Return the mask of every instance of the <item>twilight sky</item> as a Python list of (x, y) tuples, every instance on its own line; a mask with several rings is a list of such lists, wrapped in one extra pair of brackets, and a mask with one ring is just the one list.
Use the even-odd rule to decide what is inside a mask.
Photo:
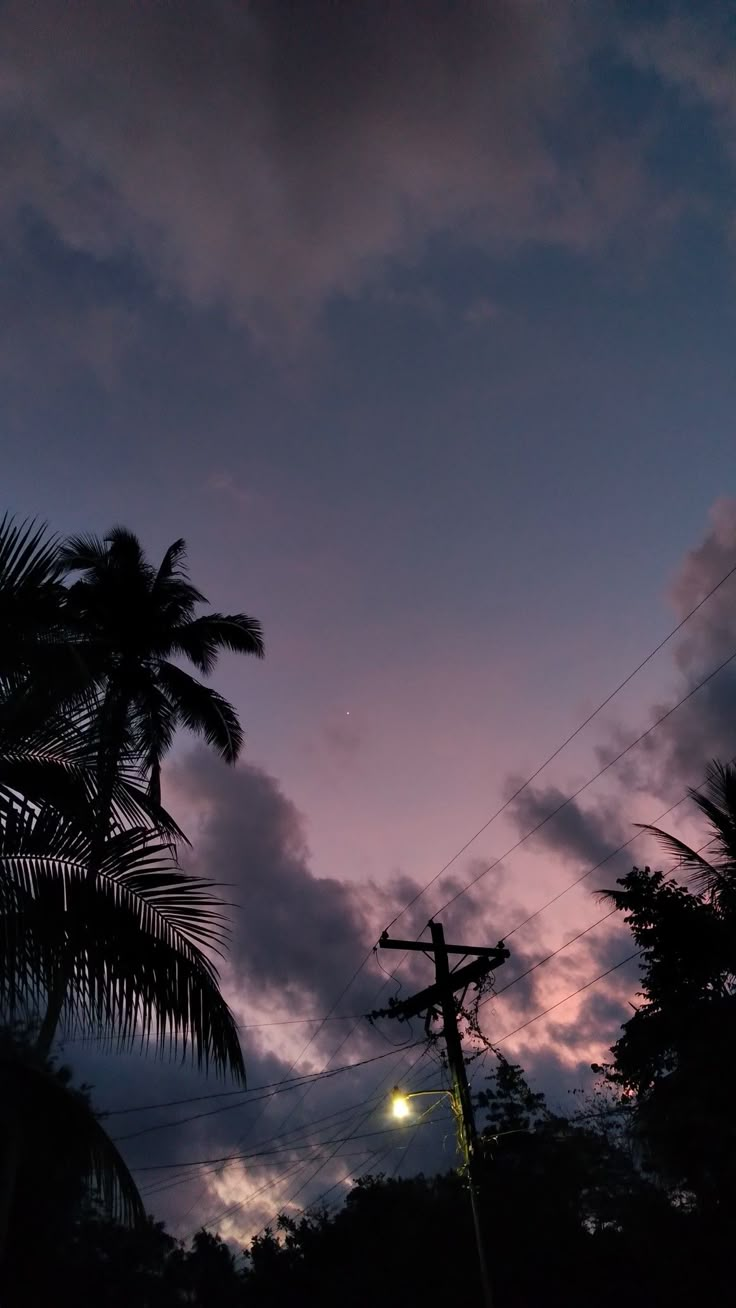
[[(244, 763), (231, 773), (182, 739), (167, 773), (167, 798), (193, 839), (192, 866), (232, 885), (235, 933), (224, 982), (243, 1029), (252, 1087), (385, 1053), (391, 1056), (301, 1090), (162, 1130), (160, 1125), (240, 1098), (113, 1118), (118, 1135), (158, 1127), (124, 1146), (135, 1167), (278, 1148), (284, 1152), (222, 1169), (139, 1173), (155, 1208), (181, 1235), (238, 1203), (219, 1229), (244, 1239), (291, 1199), (296, 1208), (365, 1167), (450, 1166), (447, 1126), (430, 1124), (410, 1150), (381, 1135), (380, 1095), (409, 1062), (368, 1026), (347, 1024), (257, 1026), (328, 1011), (386, 923), (736, 561), (734, 320), (736, 112), (733, 4), (577, 4), (570, 0), (239, 0), (136, 4), (131, 0), (4, 0), (0, 7), (0, 242), (0, 386), (5, 504), (20, 514), (47, 518), (60, 531), (131, 525), (154, 555), (184, 534), (195, 580), (217, 610), (247, 609), (263, 621), (269, 650), (264, 665), (223, 661), (217, 683), (240, 708), (249, 736)], [(727, 669), (454, 905), (445, 919), (455, 932), (491, 943), (698, 783), (709, 756), (735, 752), (736, 674)], [(394, 930), (408, 935), (736, 648), (735, 578), (477, 840)], [(512, 1038), (505, 1047), (560, 1104), (612, 1041), (636, 984), (634, 963)], [(482, 1010), (494, 1040), (630, 953), (626, 931), (609, 921)], [(100, 1107), (119, 1108), (226, 1090), (175, 1066), (69, 1046), (65, 1053), (95, 1086)], [(643, 840), (513, 936), (507, 981), (605, 913), (590, 892), (654, 853)], [(392, 992), (370, 963), (336, 1011), (361, 1014)], [(406, 990), (429, 979), (422, 959), (400, 973)], [(667, 822), (695, 836), (681, 808)], [(355, 1144), (315, 1146), (354, 1133)]]

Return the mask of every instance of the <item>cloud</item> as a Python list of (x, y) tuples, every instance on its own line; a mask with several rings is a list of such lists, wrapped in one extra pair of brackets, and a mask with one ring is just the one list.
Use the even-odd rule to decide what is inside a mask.
[[(393, 261), (414, 262), (430, 239), (443, 233), (493, 249), (540, 241), (588, 253), (625, 231), (670, 220), (672, 210), (655, 189), (642, 141), (604, 133), (600, 115), (580, 112), (595, 91), (590, 82), (591, 56), (599, 36), (588, 14), (570, 0), (551, 6), (514, 0), (404, 0), (373, 6), (279, 0), (130, 6), (122, 0), (69, 6), (60, 0), (8, 0), (0, 21), (0, 104), (5, 160), (0, 218), (8, 241), (20, 242), (29, 216), (46, 226), (67, 249), (101, 260), (133, 260), (159, 292), (184, 296), (196, 306), (221, 306), (261, 338), (302, 329), (331, 297), (350, 296), (384, 278)], [(565, 137), (564, 154), (552, 144)]]
[(646, 23), (629, 31), (624, 42), (629, 57), (640, 67), (655, 71), (658, 76), (675, 88), (691, 104), (707, 108), (712, 112), (732, 152), (736, 143), (736, 81), (733, 76), (733, 42), (727, 19), (727, 7), (703, 7), (700, 13), (688, 6), (682, 7), (656, 26)]
[[(246, 1022), (249, 1006), (279, 1011), (326, 1014), (377, 940), (385, 924), (422, 890), (419, 884), (399, 871), (380, 885), (319, 876), (312, 868), (304, 819), (273, 777), (252, 764), (226, 769), (202, 748), (171, 770), (171, 784), (175, 810), (193, 837), (193, 851), (188, 857), (193, 871), (219, 882), (232, 905), (232, 934), (227, 965), (227, 983)], [(501, 901), (506, 915), (511, 912), (501, 869), (471, 891), (463, 894), (443, 917), (448, 934), (469, 931), (478, 942), (498, 939)], [(456, 894), (473, 878), (476, 863), (470, 862), (467, 869), (443, 878), (433, 900), (421, 895), (392, 930), (393, 936), (414, 938), (425, 928), (432, 904)], [(341, 1006), (344, 1012), (366, 1012), (386, 1002), (385, 973), (376, 961), (364, 966)], [(401, 967), (401, 982), (406, 989), (427, 983), (426, 960), (418, 953)], [(399, 964), (399, 956), (380, 959), (387, 972)], [(335, 1038), (328, 1030), (320, 1037), (319, 1048)]]
[[(628, 836), (622, 835), (621, 825), (615, 813), (608, 808), (585, 809), (575, 800), (568, 800), (569, 793), (554, 786), (528, 786), (513, 803), (510, 816), (522, 836), (543, 822), (534, 837), (535, 842), (540, 843), (551, 852), (563, 854), (574, 861), (593, 866), (605, 859)], [(507, 780), (507, 789), (513, 794), (523, 783), (523, 777), (510, 776)]]
[[(628, 747), (648, 725), (660, 723), (606, 774), (604, 800), (591, 789), (588, 802), (566, 799), (575, 787), (532, 785), (525, 789), (508, 812), (521, 835), (544, 823), (533, 838), (535, 844), (575, 864), (604, 865), (594, 881), (610, 886), (625, 866), (642, 855), (643, 846), (608, 857), (635, 834), (634, 822), (656, 820), (651, 808), (652, 797), (668, 807), (681, 801), (689, 787), (699, 787), (710, 759), (730, 760), (736, 756), (736, 574), (724, 581), (736, 561), (736, 500), (720, 499), (711, 507), (710, 522), (702, 540), (684, 556), (669, 589), (669, 598), (679, 622), (704, 601), (674, 640), (669, 650), (675, 673), (675, 689), (667, 700), (656, 701), (636, 725), (607, 724), (604, 741), (595, 747), (596, 770)], [(513, 794), (524, 780), (511, 774), (506, 781), (506, 793)], [(685, 805), (670, 822), (689, 816)]]
[[(621, 778), (672, 802), (680, 797), (687, 787), (699, 785), (708, 762), (714, 757), (728, 762), (736, 753), (736, 662), (728, 664), (711, 677), (718, 667), (736, 653), (736, 575), (726, 580), (689, 621), (675, 641), (674, 660), (677, 676), (677, 694), (669, 701), (653, 705), (650, 719), (655, 720), (690, 691), (696, 692), (639, 745)], [(670, 599), (678, 619), (682, 619), (725, 577), (736, 561), (736, 500), (720, 499), (713, 506), (708, 527), (701, 542), (686, 554), (670, 589)], [(708, 677), (705, 685), (696, 690), (699, 683)]]
[(228, 771), (202, 749), (177, 768), (173, 779), (179, 803), (195, 802), (201, 814), (193, 866), (227, 886), (227, 896), (234, 902), (233, 928), (228, 967), (233, 983), (262, 1002), (263, 997), (286, 1006), (295, 1002), (308, 1011), (325, 1012), (374, 941), (357, 897), (348, 883), (312, 873), (304, 820), (271, 776), (249, 764)]
[[(354, 1024), (328, 1023), (306, 1050), (314, 1024), (281, 1026), (281, 1021), (328, 1012), (387, 921), (417, 894), (421, 886), (399, 870), (382, 885), (360, 885), (319, 876), (312, 865), (303, 818), (274, 779), (253, 764), (228, 770), (201, 748), (171, 769), (171, 797), (193, 840), (191, 868), (220, 882), (234, 905), (231, 950), (223, 978), (226, 993), (241, 1022), (250, 1093), (109, 1118), (109, 1126), (134, 1169), (247, 1152), (254, 1156), (216, 1168), (135, 1172), (151, 1208), (185, 1238), (203, 1221), (213, 1220), (226, 1237), (242, 1242), (292, 1202), (295, 1210), (314, 1201), (323, 1190), (373, 1166), (399, 1163), (407, 1139), (382, 1133), (387, 1126), (386, 1097), (392, 1084), (403, 1081), (416, 1051), (403, 1056), (399, 1043), (420, 1038), (421, 1030), (386, 1021), (375, 1028), (360, 1022), (343, 1049), (340, 1045)], [(95, 1100), (102, 1108), (132, 1107), (231, 1089), (207, 1083), (189, 1065), (102, 1054), (97, 1048), (71, 1044), (67, 1051), (79, 1075), (96, 1085)], [(483, 1027), (496, 1036), (522, 1021), (603, 966), (615, 947), (605, 938), (590, 936), (550, 965), (536, 970), (483, 1009)], [(499, 865), (441, 915), (449, 936), (480, 944), (497, 939), (502, 921), (524, 916)], [(417, 952), (391, 986), (373, 961), (357, 978), (339, 1007), (356, 1014), (427, 984), (432, 966)], [(552, 1087), (584, 1055), (587, 1045), (576, 1027), (555, 1029), (555, 1057), (536, 1074), (535, 1060), (549, 1038), (543, 1022), (527, 1029), (540, 1037), (518, 1044), (538, 1083), (550, 1073)], [(439, 1126), (417, 1136), (407, 1168), (431, 1172), (453, 1166), (453, 1154), (444, 1150), (445, 1131)], [(375, 1060), (304, 1089), (283, 1089), (262, 1100), (260, 1090), (295, 1074), (365, 1058)], [(521, 944), (514, 938), (512, 958), (497, 976), (499, 988), (529, 967), (544, 953), (534, 932)], [(485, 866), (473, 859), (433, 887), (435, 905), (464, 888)], [(391, 930), (394, 936), (414, 937), (422, 930), (433, 905), (423, 895)], [(426, 1057), (409, 1076), (440, 1085), (443, 1072)], [(599, 1014), (615, 1037), (615, 1016), (612, 1007)], [(389, 972), (402, 958), (388, 952), (380, 961)]]

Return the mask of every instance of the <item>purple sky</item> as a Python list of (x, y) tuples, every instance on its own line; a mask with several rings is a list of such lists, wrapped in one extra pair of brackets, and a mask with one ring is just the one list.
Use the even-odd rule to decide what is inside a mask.
[[(263, 620), (269, 653), (263, 665), (224, 660), (217, 683), (239, 707), (249, 736), (244, 764), (231, 774), (181, 740), (166, 779), (168, 799), (192, 836), (195, 867), (233, 885), (238, 906), (225, 985), (244, 1024), (326, 1013), (384, 925), (736, 560), (734, 461), (734, 178), (736, 106), (731, 5), (649, 5), (427, 0), (335, 4), (320, 0), (145, 4), (5, 0), (0, 15), (2, 141), (0, 390), (6, 504), (66, 531), (130, 524), (154, 555), (185, 534), (195, 579), (216, 609), (245, 609)], [(727, 671), (455, 904), (453, 930), (492, 942), (697, 783), (710, 755), (732, 756), (736, 677)], [(395, 930), (408, 934), (736, 647), (735, 586), (730, 583), (462, 857)], [(298, 1153), (185, 1181), (150, 1198), (181, 1234), (240, 1201), (226, 1234), (251, 1233), (301, 1186), (297, 1208), (369, 1158), (376, 1136), (357, 1157), (297, 1171)], [(636, 978), (629, 966), (506, 1044), (559, 1103), (612, 1041)], [(608, 922), (483, 1010), (494, 1039), (627, 955), (627, 934)], [(172, 1066), (90, 1053), (66, 1050), (109, 1108), (205, 1093), (203, 1080)], [(344, 1108), (343, 1135), (360, 1119), (346, 1110), (404, 1067), (400, 1054), (319, 1085), (282, 1128), (294, 1091), (269, 1099), (248, 1143), (266, 1149), (276, 1133)], [(653, 851), (643, 841), (514, 936), (508, 980), (606, 911), (590, 892)], [(247, 1131), (243, 1108), (144, 1136), (126, 1147), (135, 1166), (231, 1153)], [(252, 1086), (284, 1077), (314, 1028), (279, 1026), (243, 1031)], [(450, 1166), (452, 1151), (439, 1124), (422, 1133), (403, 1163), (395, 1145), (383, 1167)], [(374, 965), (363, 971), (338, 1011), (360, 1012), (392, 993)], [(331, 1023), (297, 1064), (319, 1071), (351, 1025)], [(382, 1037), (360, 1026), (336, 1057), (338, 1065), (389, 1050)], [(114, 1119), (132, 1132), (213, 1104)], [(406, 989), (427, 977), (424, 960), (400, 972)]]

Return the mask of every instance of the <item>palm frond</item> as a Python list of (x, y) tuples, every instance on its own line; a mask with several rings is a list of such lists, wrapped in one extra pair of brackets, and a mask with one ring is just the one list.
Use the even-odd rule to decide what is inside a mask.
[(262, 658), (264, 654), (264, 643), (261, 625), (259, 621), (245, 614), (224, 615), (217, 613), (211, 613), (192, 620), (173, 629), (169, 638), (169, 647), (161, 653), (185, 655), (201, 672), (206, 674), (212, 671), (222, 650)]
[(714, 759), (706, 770), (705, 785), (703, 789), (690, 789), (689, 795), (709, 823), (713, 833), (713, 843), (718, 847), (721, 859), (736, 871), (736, 768), (731, 764), (725, 765)]
[(202, 684), (172, 663), (163, 662), (159, 665), (158, 676), (159, 684), (174, 707), (181, 723), (194, 733), (202, 736), (208, 744), (215, 748), (226, 762), (233, 763), (237, 760), (243, 743), (243, 733), (236, 711), (230, 703), (211, 688)]
[[(140, 758), (145, 771), (159, 771), (161, 762), (173, 743), (177, 721), (175, 708), (163, 691), (150, 676), (140, 677), (133, 696), (131, 708), (131, 734), (133, 750)], [(154, 789), (152, 793), (160, 800), (160, 791)]]
[(188, 582), (189, 578), (186, 563), (187, 547), (184, 538), (179, 538), (170, 545), (164, 555), (158, 570), (154, 584), (154, 589), (159, 590), (168, 582), (174, 578)]
[(34, 593), (60, 580), (62, 573), (59, 543), (57, 537), (49, 534), (47, 526), (26, 520), (18, 523), (9, 514), (4, 514), (0, 522), (0, 598), (4, 604), (8, 598)]
[(89, 1032), (107, 1032), (122, 1047), (129, 1047), (138, 1037), (160, 1049), (189, 1050), (196, 1063), (244, 1079), (242, 1054), (233, 1017), (219, 990), (217, 970), (206, 951), (221, 951), (227, 933), (222, 906), (210, 883), (183, 873), (172, 861), (168, 846), (152, 839), (149, 831), (123, 831), (108, 840), (97, 877), (89, 880), (89, 836), (56, 814), (18, 809), (6, 824), (0, 848), (0, 999), (8, 1011), (29, 1011), (64, 985), (64, 1017)]
[(22, 1138), (37, 1142), (40, 1134), (52, 1141), (55, 1160), (81, 1176), (100, 1199), (110, 1216), (117, 1220), (130, 1224), (145, 1221), (145, 1209), (136, 1185), (124, 1160), (91, 1108), (85, 1096), (71, 1088), (43, 1062), (3, 1041), (0, 1045), (0, 1072), (5, 1092), (11, 1094), (18, 1107)]
[(4, 693), (25, 683), (39, 649), (58, 631), (62, 605), (61, 569), (58, 541), (49, 535), (45, 526), (26, 521), (18, 523), (6, 514), (0, 521), (0, 628), (2, 635), (0, 646), (0, 684)]
[(681, 840), (657, 827), (649, 824), (634, 824), (640, 829), (651, 833), (667, 852), (677, 859), (679, 867), (686, 869), (690, 874), (689, 880), (702, 893), (713, 893), (720, 886), (722, 878), (720, 870)]
[[(0, 823), (8, 808), (16, 805), (20, 797), (39, 808), (50, 808), (62, 815), (74, 818), (78, 825), (91, 828), (98, 810), (99, 781), (86, 743), (70, 733), (62, 733), (32, 742), (22, 747), (0, 749)], [(151, 794), (142, 768), (122, 764), (113, 780), (110, 795), (110, 817), (112, 829), (149, 827), (170, 842), (189, 842), (174, 818), (162, 807), (159, 796)]]
[(67, 572), (90, 572), (102, 569), (106, 566), (108, 551), (106, 542), (91, 534), (81, 534), (68, 537), (62, 544), (60, 548), (60, 557), (62, 565)]

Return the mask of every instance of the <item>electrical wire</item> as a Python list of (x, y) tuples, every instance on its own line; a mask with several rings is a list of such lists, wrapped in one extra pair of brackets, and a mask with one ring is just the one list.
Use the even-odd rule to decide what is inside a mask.
[[(736, 573), (736, 563), (707, 593), (668, 634), (597, 707), (586, 719), (524, 783), (430, 881), (389, 923), (389, 929), (430, 888), (469, 846), (492, 822), (588, 724), (684, 626), (728, 579)], [(507, 858), (528, 839), (640, 743), (714, 677), (736, 658), (735, 652), (720, 664), (634, 740), (516, 842), (499, 858), (495, 859), (483, 870), (435, 911), (433, 917), (443, 912), (480, 881), (494, 867)], [(371, 957), (372, 949), (361, 962), (329, 1011), (298, 1056), (294, 1066), (298, 1063), (320, 1032)], [(357, 1021), (339, 1046), (337, 1053), (351, 1037), (357, 1025)], [(404, 961), (402, 957), (390, 977), (393, 981)], [(300, 1103), (310, 1091), (308, 1086)]]
[(645, 739), (716, 676), (736, 659), (736, 649), (720, 663), (639, 735), (537, 823), (502, 854), (491, 862), (465, 885), (434, 911), (433, 918), (443, 912), (483, 879), (493, 868), (506, 859), (555, 816), (576, 799), (591, 785), (613, 767), (628, 753)]
[[(247, 1199), (231, 1205), (219, 1212), (205, 1223), (203, 1229), (213, 1226), (217, 1226), (244, 1206), (248, 1201)], [(352, 1134), (345, 1139), (350, 1139), (369, 1118), (373, 1109), (373, 1103), (364, 1115), (356, 1120)], [(393, 1069), (382, 1080), (374, 1093), (373, 1102), (379, 1102), (383, 1097), (380, 1093), (381, 1089), (394, 1074)], [(405, 1074), (405, 1079), (409, 1076), (416, 1065), (426, 1053), (427, 1049), (426, 1045), (412, 1061)], [(308, 1179), (307, 1184), (317, 1175), (322, 1166), (326, 1166), (333, 1155), (329, 1156), (314, 1173), (312, 1177)], [(286, 1202), (290, 1203), (296, 1195), (294, 1195)], [(301, 1192), (301, 1188), (297, 1193)]]
[[(531, 784), (545, 767), (559, 755), (562, 751), (614, 697), (624, 686), (630, 682), (633, 678), (668, 642), (706, 602), (736, 571), (736, 564), (720, 580), (682, 620), (640, 663), (597, 707), (579, 727), (559, 746), (555, 752), (547, 758), (511, 797), (501, 807), (475, 834), (431, 880), (389, 923), (390, 928), (431, 886), (437, 882), (444, 873), (469, 846), (508, 806), (519, 794)], [(435, 912), (435, 916), (449, 907), (462, 895), (475, 885), (495, 866), (503, 859), (508, 858), (513, 851), (567, 805), (580, 795), (584, 790), (614, 765), (627, 753), (644, 739), (673, 713), (686, 702), (736, 657), (736, 651), (731, 656), (717, 667), (676, 704), (666, 712), (652, 725), (602, 768), (582, 786), (564, 801), (523, 837), (508, 851), (498, 859), (493, 860), (493, 862), (439, 908)], [(366, 955), (354, 972), (349, 980), (340, 993), (327, 1014), (318, 1021), (317, 1029), (312, 1034), (290, 1069), (291, 1071), (297, 1066), (304, 1054), (320, 1033), (327, 1021), (332, 1020), (335, 1016), (334, 1011), (351, 987), (370, 959), (372, 951), (371, 949)], [(577, 884), (595, 869), (590, 869), (590, 871), (557, 895), (546, 905), (541, 907), (523, 923), (518, 924), (512, 931), (517, 931), (530, 920), (559, 899), (575, 884)], [(583, 932), (558, 950), (555, 951), (545, 959), (534, 965), (536, 967), (547, 961), (580, 937)], [(360, 1019), (356, 1019), (356, 1023), (335, 1052), (336, 1054), (353, 1034)], [(329, 1072), (329, 1061), (321, 1073), (316, 1075), (315, 1080), (321, 1079), (322, 1074)], [(393, 980), (404, 960), (402, 958), (390, 978)], [(300, 1103), (304, 1100), (312, 1085), (308, 1085)], [(509, 986), (522, 979), (522, 975), (512, 981)], [(517, 1032), (511, 1032), (500, 1039), (506, 1039)], [(528, 1021), (534, 1021), (545, 1014), (540, 1014)], [(284, 1021), (294, 1022), (301, 1021), (302, 1019), (292, 1019)], [(624, 848), (631, 841), (626, 841), (619, 849)], [(272, 1024), (252, 1024), (255, 1025), (275, 1025), (283, 1023), (274, 1023)], [(317, 1021), (317, 1019), (303, 1019), (305, 1021)], [(597, 923), (585, 930), (593, 929)], [(301, 1080), (300, 1086), (305, 1083)], [(567, 1001), (563, 999), (560, 1003)], [(509, 989), (508, 985), (504, 990)], [(509, 932), (507, 936), (513, 933)], [(523, 1029), (523, 1026), (517, 1029)]]
[(582, 985), (575, 990), (541, 1012), (528, 1019), (512, 1030), (492, 1042), (494, 1046), (506, 1041), (527, 1027), (566, 1003), (570, 1000), (591, 987), (623, 966), (641, 955), (642, 950), (636, 950), (620, 961), (588, 982)]
[[(306, 1142), (301, 1144), (293, 1143), (279, 1149), (256, 1151), (248, 1153), (236, 1153), (201, 1159), (153, 1164), (144, 1164), (130, 1167), (131, 1172), (141, 1172), (166, 1171), (183, 1167), (199, 1168), (210, 1165), (219, 1165), (236, 1161), (245, 1162), (275, 1155), (292, 1154), (298, 1150), (319, 1148), (328, 1145), (339, 1146), (354, 1140), (386, 1135), (404, 1129), (400, 1127), (385, 1127), (381, 1129), (360, 1134), (351, 1133), (344, 1136)], [(370, 1115), (370, 1110), (366, 1117)]]
[[(267, 1021), (251, 1023), (234, 1023), (235, 1028), (240, 1031), (255, 1030), (282, 1026), (327, 1023), (327, 1022), (360, 1020), (361, 1014), (336, 1014), (330, 1013), (326, 1015), (316, 1015), (285, 1019), (275, 1019)], [(115, 1038), (103, 1033), (95, 1035), (88, 1034), (74, 1037), (61, 1036), (59, 1044), (63, 1046), (70, 1044), (106, 1042)]]
[[(736, 572), (735, 563), (645, 658), (615, 687), (587, 717), (525, 781), (419, 892), (389, 922), (387, 930), (397, 922), (449, 868), (473, 842), (540, 774), (566, 747), (661, 650)], [(638, 737), (521, 838), (501, 857), (492, 861), (484, 870), (434, 912), (436, 917), (476, 884), (503, 859), (507, 858), (528, 839), (645, 738), (736, 657), (735, 652), (715, 669)], [(343, 989), (327, 1014), (305, 1045), (292, 1066), (296, 1066), (321, 1031), (370, 959), (373, 949), (368, 952)], [(337, 1053), (351, 1037), (358, 1024), (359, 1018), (339, 1047)], [(405, 959), (401, 958), (390, 977), (393, 981)], [(309, 1094), (308, 1088), (301, 1101)]]
[(400, 911), (386, 926), (387, 931), (430, 889), (487, 828), (526, 790), (541, 773), (585, 728), (682, 629), (705, 604), (736, 572), (735, 563), (681, 620), (597, 706), (537, 768), (524, 781), (425, 885)]
[[(370, 1057), (300, 1078), (288, 1078), (280, 1081), (253, 1088), (268, 1090), (268, 1094), (260, 1095), (255, 1099), (246, 1100), (215, 1109), (193, 1114), (188, 1117), (171, 1119), (167, 1122), (155, 1124), (124, 1136), (114, 1137), (118, 1142), (151, 1132), (183, 1124), (233, 1109), (244, 1107), (272, 1098), (275, 1094), (289, 1090), (298, 1090), (317, 1081), (328, 1080), (339, 1074), (370, 1065), (391, 1056), (397, 1050), (393, 1049)], [(121, 1115), (194, 1102), (221, 1096), (218, 1095), (198, 1096), (191, 1099), (183, 1099), (109, 1111), (105, 1116)], [(401, 1047), (406, 1049), (419, 1047), (424, 1042), (416, 1041), (411, 1045)], [(237, 1092), (221, 1092), (222, 1096), (241, 1093)]]

